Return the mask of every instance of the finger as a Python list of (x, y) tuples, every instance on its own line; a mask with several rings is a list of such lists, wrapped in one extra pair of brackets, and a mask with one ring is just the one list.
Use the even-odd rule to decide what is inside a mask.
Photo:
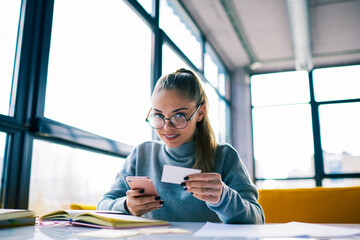
[(198, 188), (213, 188), (218, 189), (222, 188), (222, 182), (217, 180), (215, 181), (186, 181), (181, 184), (181, 186), (191, 188), (195, 187)]
[(214, 204), (216, 204), (220, 201), (220, 197), (218, 195), (218, 197), (210, 195), (197, 194), (195, 193), (194, 192), (193, 196), (198, 199), (204, 201)]
[(144, 194), (144, 190), (142, 189), (137, 189), (135, 190), (128, 190), (126, 193), (127, 197), (135, 197), (140, 196)]
[(221, 175), (217, 173), (197, 173), (195, 174), (191, 174), (184, 178), (184, 181), (186, 178), (186, 181), (204, 181), (217, 180), (221, 180)]
[(186, 192), (191, 192), (191, 193), (199, 195), (214, 196), (220, 196), (221, 194), (221, 189), (207, 188), (198, 188), (195, 187), (191, 188), (187, 188)]
[(164, 205), (159, 202), (161, 201), (155, 201), (157, 202), (153, 202), (144, 204), (137, 204), (131, 207), (128, 206), (130, 211), (135, 215), (139, 216), (145, 214), (145, 213), (153, 211), (159, 209)]

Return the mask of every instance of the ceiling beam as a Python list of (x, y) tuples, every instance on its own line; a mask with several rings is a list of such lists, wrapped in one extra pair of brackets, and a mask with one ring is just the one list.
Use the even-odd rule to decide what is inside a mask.
[(250, 62), (249, 66), (251, 67), (249, 68), (255, 67), (259, 65), (259, 60), (254, 52), (248, 39), (243, 28), (242, 23), (234, 5), (233, 0), (219, 0), (224, 9), (227, 16), (230, 21), (233, 28), (245, 51)]

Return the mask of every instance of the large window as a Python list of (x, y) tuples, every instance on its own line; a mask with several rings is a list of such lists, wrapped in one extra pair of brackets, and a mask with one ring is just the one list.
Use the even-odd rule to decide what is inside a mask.
[(172, 40), (192, 62), (197, 68), (201, 67), (201, 52), (200, 35), (197, 29), (192, 21), (184, 12), (181, 8), (176, 1), (170, 0), (160, 0), (160, 26), (165, 32)]
[(0, 31), (1, 35), (0, 40), (0, 114), (7, 115), (9, 114), (9, 108), (14, 65), (16, 51), (17, 37), (21, 0), (5, 0), (0, 2)]
[(142, 141), (151, 139), (151, 131), (144, 120), (150, 104), (150, 87), (151, 31), (145, 23), (122, 1), (113, 0), (104, 2), (83, 0), (63, 0), (55, 1), (49, 65), (46, 96), (45, 117), (125, 143), (134, 145)]
[(92, 205), (96, 205), (106, 191), (109, 190), (116, 176), (116, 174), (121, 168), (124, 162), (124, 159), (112, 157), (104, 155), (55, 144), (39, 140), (35, 140), (32, 161), (29, 208), (34, 210), (40, 215), (53, 210), (62, 209), (69, 209), (71, 203), (76, 203)]
[[(158, 79), (161, 71), (166, 74), (182, 67), (193, 70), (206, 87), (211, 104), (211, 113), (217, 134), (224, 139), (229, 136), (221, 132), (230, 119), (218, 111), (227, 111), (230, 104), (223, 99), (229, 99), (225, 90), (226, 74), (221, 63), (214, 54), (208, 55), (206, 61), (210, 60), (206, 77), (203, 70), (205, 46), (211, 47), (201, 36), (197, 27), (177, 1), (167, 0), (153, 1), (149, 0), (129, 1), (107, 0), (57, 0), (43, 1), (41, 7), (37, 1), (4, 0), (0, 4), (0, 29), (2, 34), (0, 40), (0, 171), (4, 168), (4, 151), (6, 147), (6, 163), (9, 167), (2, 178), (2, 208), (28, 208), (36, 210), (38, 215), (57, 209), (68, 208), (71, 203), (78, 203), (95, 205), (110, 188), (126, 157), (137, 143), (152, 139), (152, 130), (144, 120), (151, 105), (151, 93), (154, 81)], [(214, 87), (208, 82), (215, 78), (218, 83)], [(11, 141), (4, 145), (9, 134)]]
[[(360, 66), (349, 66), (332, 68), (316, 69), (311, 73), (313, 81), (309, 81), (307, 72), (293, 72), (253, 75), (251, 81), (253, 131), (255, 174), (259, 188), (286, 188), (315, 186), (315, 179), (321, 179), (317, 183), (327, 187), (360, 185), (360, 127), (359, 123), (360, 97), (359, 91), (360, 87)], [(312, 89), (314, 90), (314, 99), (310, 99)], [(313, 82), (313, 88), (308, 85)], [(315, 153), (315, 148), (321, 155)]]

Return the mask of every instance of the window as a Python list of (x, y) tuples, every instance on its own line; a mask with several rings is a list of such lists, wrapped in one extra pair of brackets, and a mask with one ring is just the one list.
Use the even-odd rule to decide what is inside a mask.
[(224, 67), (222, 65), (214, 51), (209, 44), (206, 44), (204, 60), (204, 75), (214, 88), (218, 89), (218, 93), (208, 84), (204, 87), (206, 88), (210, 103), (209, 113), (211, 117), (210, 118), (213, 124), (213, 127), (219, 142), (227, 142), (229, 133), (228, 132), (229, 125), (227, 120), (229, 117), (228, 111), (231, 111), (225, 101), (217, 95), (220, 94), (225, 97), (227, 96), (226, 91), (226, 83)]
[(255, 75), (251, 77), (251, 98), (253, 106), (265, 106), (285, 104), (305, 103), (310, 101), (309, 86), (308, 77), (307, 72), (303, 71), (297, 72), (285, 72), (281, 73), (265, 74)]
[(14, 65), (16, 49), (17, 41), (17, 35), (18, 29), (21, 0), (6, 0), (4, 1), (0, 1), (0, 30), (1, 34), (0, 41), (0, 114), (7, 115), (9, 114), (9, 107), (13, 74)]
[(174, 72), (179, 69), (182, 68), (188, 69), (191, 70), (189, 66), (166, 44), (163, 44), (162, 49), (162, 55), (163, 53), (162, 60), (162, 75), (165, 75)]
[[(255, 75), (251, 77), (251, 88), (253, 111), (253, 140), (256, 184), (261, 188), (311, 187), (313, 185), (328, 187), (342, 187), (360, 185), (360, 127), (359, 122), (360, 98), (359, 90), (360, 65), (352, 66), (316, 69), (312, 71), (312, 82), (307, 79), (308, 72), (291, 72)], [(318, 172), (324, 171), (325, 175), (315, 176), (314, 165), (325, 167)], [(310, 100), (310, 92), (314, 88), (314, 99)], [(313, 153), (316, 146), (316, 155)], [(314, 85), (310, 88), (309, 83)]]
[[(286, 188), (296, 186), (301, 183), (290, 181), (277, 181), (274, 179), (303, 178), (309, 178), (314, 177), (315, 173), (314, 168), (314, 150), (312, 128), (311, 108), (309, 103), (310, 99), (308, 78), (307, 73), (303, 71), (297, 72), (286, 72), (280, 73), (255, 75), (251, 77), (251, 89), (252, 103), (254, 107), (252, 111), (253, 135), (253, 143), (255, 167), (255, 177), (260, 180), (266, 180), (257, 182), (258, 185), (265, 188), (282, 187)], [(314, 180), (304, 180), (301, 182), (308, 186), (312, 186), (315, 184)]]
[(151, 31), (145, 23), (122, 1), (113, 0), (104, 2), (81, 0), (55, 1), (46, 95), (45, 112), (46, 117), (93, 133), (125, 143), (134, 145), (142, 141), (151, 139), (151, 130), (147, 125), (144, 119), (150, 106), (150, 87)]
[(345, 99), (360, 98), (360, 80), (360, 65), (354, 66), (339, 67), (318, 69), (314, 70), (313, 73), (315, 96), (316, 101), (321, 101), (340, 100)]
[(360, 110), (360, 102), (353, 103), (345, 103), (321, 105), (319, 108), (319, 112), (321, 131), (321, 137), (323, 153), (325, 173), (360, 173), (360, 118), (359, 114)]
[(314, 177), (314, 167), (313, 156), (314, 156), (310, 106), (307, 104), (300, 104), (302, 105), (267, 107), (259, 107), (253, 109), (253, 133), (255, 166), (257, 178), (276, 178), (280, 179), (287, 178)]
[(29, 208), (36, 211), (40, 215), (52, 211), (60, 209), (69, 209), (71, 203), (79, 203), (92, 205), (96, 205), (108, 189), (109, 191), (117, 173), (123, 167), (124, 159), (109, 156), (77, 149), (35, 139), (34, 144), (32, 160), (30, 185)]
[(160, 26), (163, 30), (182, 51), (192, 62), (196, 67), (201, 67), (201, 52), (200, 35), (194, 24), (181, 8), (175, 1), (169, 0), (160, 0)]

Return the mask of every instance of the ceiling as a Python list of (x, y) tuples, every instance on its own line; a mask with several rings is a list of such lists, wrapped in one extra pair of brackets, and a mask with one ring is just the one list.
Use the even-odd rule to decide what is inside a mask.
[[(230, 72), (246, 67), (252, 72), (270, 72), (296, 69), (295, 49), (297, 38), (292, 34), (303, 22), (293, 24), (289, 10), (289, 0), (178, 0), (183, 6), (204, 34), (206, 38), (212, 45)], [(307, 15), (303, 16), (303, 20), (308, 22), (308, 32), (300, 35), (308, 40), (310, 65), (315, 67), (341, 65), (360, 63), (360, 0), (309, 0), (306, 5)]]

